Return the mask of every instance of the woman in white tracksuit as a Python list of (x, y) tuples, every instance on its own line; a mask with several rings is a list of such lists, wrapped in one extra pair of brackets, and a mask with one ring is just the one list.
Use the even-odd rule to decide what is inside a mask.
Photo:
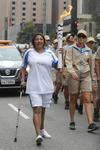
[(22, 71), (21, 86), (24, 86), (25, 82), (24, 83), (26, 68), (28, 64), (30, 67), (30, 72), (29, 70), (26, 86), (26, 93), (29, 94), (30, 100), (31, 105), (33, 109), (33, 121), (36, 132), (37, 138), (36, 136), (36, 141), (37, 145), (40, 145), (43, 140), (43, 138), (41, 137), (51, 138), (51, 137), (44, 128), (44, 124), (45, 108), (50, 106), (51, 101), (52, 97), (52, 94), (54, 91), (52, 76), (52, 67), (56, 68), (57, 66), (58, 60), (54, 53), (51, 51), (44, 48), (45, 43), (45, 39), (43, 35), (41, 34), (37, 34), (33, 37), (32, 41), (34, 48), (27, 50), (27, 51), (24, 56), (23, 60)]

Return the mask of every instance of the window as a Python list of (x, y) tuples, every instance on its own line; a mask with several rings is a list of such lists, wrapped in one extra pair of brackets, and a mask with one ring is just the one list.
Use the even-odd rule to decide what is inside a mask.
[(23, 6), (22, 10), (26, 10), (25, 6), (24, 8)]
[(33, 2), (33, 5), (36, 5), (36, 2)]
[(33, 8), (33, 11), (36, 11), (36, 8)]
[(64, 10), (66, 10), (66, 7), (64, 7)]
[(26, 5), (26, 2), (21, 3), (24, 5)]
[(23, 16), (27, 15), (25, 14), (27, 13), (22, 13)]
[(35, 20), (37, 19), (33, 19), (33, 22), (37, 21)]
[(36, 13), (33, 13), (33, 16), (36, 16)]
[(16, 15), (14, 14), (16, 13), (12, 13), (12, 16)]
[(12, 21), (15, 21), (15, 18), (12, 18)]
[(27, 18), (22, 18), (22, 21), (25, 21), (26, 19)]
[(12, 7), (12, 10), (15, 10), (15, 7)]
[(15, 5), (15, 1), (12, 1), (12, 4)]
[(64, 1), (64, 4), (66, 4), (66, 1)]

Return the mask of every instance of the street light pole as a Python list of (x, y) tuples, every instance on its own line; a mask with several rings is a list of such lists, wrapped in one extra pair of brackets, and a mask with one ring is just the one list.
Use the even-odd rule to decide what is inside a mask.
[(43, 3), (43, 35), (46, 35), (46, 0), (44, 0)]
[(4, 35), (4, 39), (7, 40), (8, 36), (8, 17), (5, 17), (5, 30)]

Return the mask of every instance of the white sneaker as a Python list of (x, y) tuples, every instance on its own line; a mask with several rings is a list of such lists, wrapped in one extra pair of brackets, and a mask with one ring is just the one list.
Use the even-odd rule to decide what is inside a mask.
[(37, 145), (41, 145), (41, 143), (43, 140), (41, 135), (39, 135), (36, 137), (36, 141)]
[(40, 132), (42, 136), (42, 137), (47, 138), (51, 138), (51, 134), (50, 136), (47, 131), (45, 129), (41, 129), (43, 130), (40, 130)]

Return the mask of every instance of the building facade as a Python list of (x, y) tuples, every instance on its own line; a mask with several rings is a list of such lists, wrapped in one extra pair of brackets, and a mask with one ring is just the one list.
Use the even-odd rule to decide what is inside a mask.
[[(2, 39), (2, 31), (5, 30), (5, 16), (8, 20), (8, 27), (11, 26), (12, 26), (24, 23), (29, 21), (33, 21), (33, 23), (38, 25), (43, 24), (43, 14), (44, 4), (44, 0), (0, 0), (0, 14), (2, 14), (2, 16), (0, 16), (0, 23), (1, 21), (0, 28), (0, 39)], [(46, 0), (46, 24), (52, 24), (52, 0)]]
[[(24, 23), (29, 21), (33, 21), (33, 23), (37, 25), (38, 29), (40, 29), (41, 32), (43, 27), (44, 13), (44, 0), (0, 0), (0, 14), (3, 14), (1, 15), (0, 16), (0, 39), (4, 39), (5, 38), (4, 33), (5, 35), (5, 29), (10, 27), (10, 31), (12, 26), (14, 32), (14, 25), (16, 29), (16, 34), (17, 32), (17, 28), (18, 30), (21, 29), (17, 26), (19, 25), (20, 26)], [(63, 12), (64, 10), (68, 9), (68, 5), (72, 4), (71, 3), (71, 0), (46, 0), (46, 19), (45, 17), (47, 28), (47, 34), (49, 33), (52, 28), (56, 25), (60, 16)], [(87, 4), (87, 0), (76, 0), (78, 1), (77, 6), (77, 11), (79, 18), (84, 14), (82, 13), (88, 13), (87, 7), (85, 7)], [(13, 34), (12, 31), (11, 33)], [(9, 37), (10, 39), (10, 34)]]

